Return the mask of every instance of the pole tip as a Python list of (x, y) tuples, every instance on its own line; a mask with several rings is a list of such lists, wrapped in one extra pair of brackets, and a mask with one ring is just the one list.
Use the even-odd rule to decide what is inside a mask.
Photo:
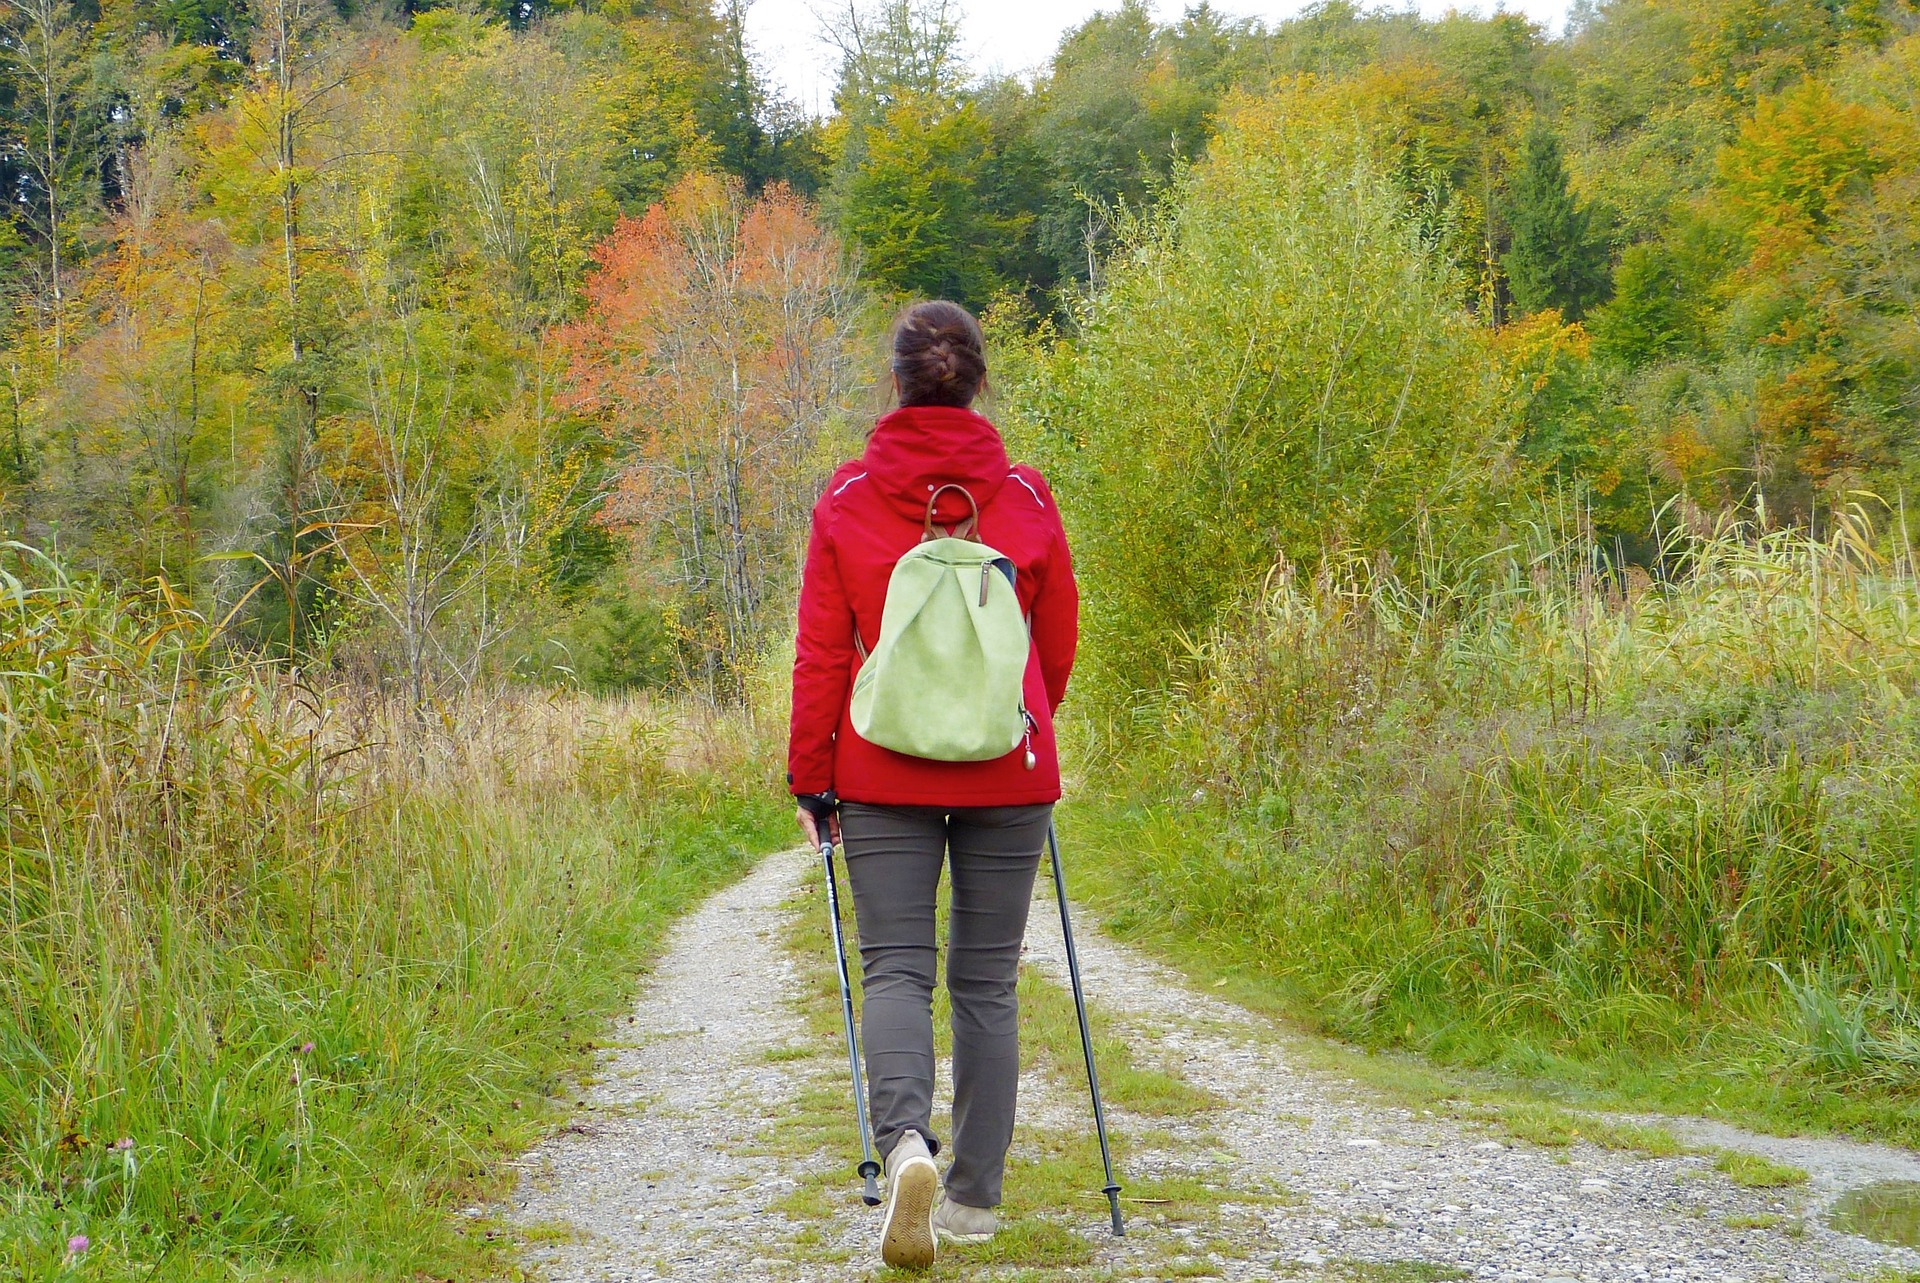
[(1112, 1232), (1114, 1237), (1125, 1237), (1125, 1230), (1119, 1203), (1119, 1186), (1112, 1186), (1105, 1190), (1109, 1200), (1111, 1216)]

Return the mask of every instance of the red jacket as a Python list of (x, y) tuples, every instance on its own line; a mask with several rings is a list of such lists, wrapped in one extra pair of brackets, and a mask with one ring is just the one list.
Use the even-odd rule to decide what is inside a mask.
[[(837, 469), (815, 509), (801, 588), (789, 750), (789, 782), (794, 794), (834, 791), (844, 800), (881, 805), (983, 806), (1043, 803), (1058, 800), (1061, 790), (1052, 714), (1064, 695), (1077, 643), (1077, 592), (1060, 515), (1044, 478), (1034, 469), (1010, 465), (1001, 437), (989, 421), (968, 409), (906, 406), (880, 418), (862, 457)], [(856, 628), (868, 651), (877, 644), (887, 585), (895, 562), (921, 539), (928, 497), (945, 482), (964, 485), (981, 507), (977, 537), (1014, 561), (1019, 604), (1030, 614), (1032, 643), (1025, 679), (1025, 702), (1037, 725), (1032, 743), (1037, 766), (1026, 770), (1023, 747), (991, 762), (948, 763), (910, 757), (865, 742), (852, 728), (848, 701), (860, 661), (853, 641)], [(964, 498), (950, 491), (942, 496), (935, 520), (950, 527), (969, 514)]]

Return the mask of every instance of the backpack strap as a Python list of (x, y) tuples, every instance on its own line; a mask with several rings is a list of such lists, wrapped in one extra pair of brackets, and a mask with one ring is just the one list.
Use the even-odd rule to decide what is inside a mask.
[[(950, 537), (975, 540), (979, 511), (977, 502), (968, 490), (959, 484), (949, 483), (939, 486), (929, 498), (923, 528), (922, 543), (941, 537)], [(972, 511), (970, 515), (947, 532), (937, 534), (934, 513), (940, 496), (949, 490), (958, 492), (965, 497)]]
[[(977, 501), (965, 487), (954, 483), (947, 483), (938, 487), (929, 498), (923, 528), (922, 543), (942, 537), (953, 537), (975, 540), (979, 513)], [(965, 497), (971, 509), (971, 514), (947, 533), (939, 533), (935, 524), (934, 515), (939, 498), (948, 490), (957, 491)], [(871, 657), (856, 624), (853, 629), (853, 645), (862, 663)], [(1031, 614), (1026, 616), (1030, 633)]]

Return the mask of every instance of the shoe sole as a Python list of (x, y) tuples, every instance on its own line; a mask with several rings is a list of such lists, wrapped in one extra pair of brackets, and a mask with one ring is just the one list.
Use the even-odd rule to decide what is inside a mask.
[(907, 1160), (889, 1182), (889, 1195), (882, 1237), (881, 1254), (884, 1263), (895, 1268), (921, 1270), (930, 1268), (935, 1260), (936, 1244), (932, 1218), (938, 1186), (937, 1170), (931, 1158), (917, 1156)]

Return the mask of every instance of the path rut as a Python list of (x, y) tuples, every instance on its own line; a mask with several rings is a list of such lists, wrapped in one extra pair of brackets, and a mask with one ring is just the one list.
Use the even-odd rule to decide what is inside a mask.
[[(1142, 1119), (1114, 1110), (1116, 1129), (1190, 1137), (1211, 1176), (1228, 1169), (1255, 1186), (1286, 1186), (1299, 1200), (1247, 1208), (1201, 1243), (1173, 1220), (1139, 1208), (1127, 1240), (1108, 1239), (1099, 1199), (1071, 1211), (1095, 1249), (1090, 1266), (1048, 1277), (1164, 1278), (1170, 1269), (1224, 1279), (1418, 1277), (1365, 1272), (1364, 1263), (1453, 1267), (1478, 1280), (1793, 1282), (1875, 1278), (1884, 1268), (1920, 1269), (1920, 1252), (1880, 1246), (1828, 1228), (1821, 1213), (1843, 1189), (1876, 1179), (1920, 1179), (1920, 1158), (1903, 1150), (1838, 1141), (1759, 1137), (1707, 1120), (1658, 1120), (1690, 1143), (1761, 1153), (1808, 1170), (1807, 1186), (1759, 1191), (1733, 1185), (1701, 1154), (1649, 1159), (1580, 1142), (1560, 1150), (1515, 1143), (1470, 1122), (1386, 1103), (1372, 1089), (1309, 1066), (1304, 1037), (1186, 983), (1177, 973), (1075, 921), (1088, 992), (1142, 1051), (1227, 1103), (1196, 1117)], [(851, 1175), (830, 1188), (845, 1195), (814, 1216), (770, 1210), (785, 1194), (849, 1168), (849, 1155), (776, 1156), (755, 1150), (760, 1134), (808, 1088), (844, 1077), (844, 1061), (829, 1055), (790, 1060), (780, 1051), (812, 1039), (793, 1003), (801, 985), (780, 938), (782, 916), (814, 866), (806, 850), (776, 854), (680, 923), (598, 1072), (571, 1124), (525, 1156), (506, 1219), (519, 1229), (530, 1269), (554, 1283), (845, 1278), (870, 1274), (879, 1216), (861, 1207)], [(1035, 1075), (1023, 1080), (1023, 1121), (1071, 1126), (1078, 1087)], [(1049, 884), (1043, 878), (1029, 936), (1028, 963), (1064, 981), (1063, 952)], [(1160, 1169), (1192, 1161), (1164, 1148), (1137, 1158)]]

